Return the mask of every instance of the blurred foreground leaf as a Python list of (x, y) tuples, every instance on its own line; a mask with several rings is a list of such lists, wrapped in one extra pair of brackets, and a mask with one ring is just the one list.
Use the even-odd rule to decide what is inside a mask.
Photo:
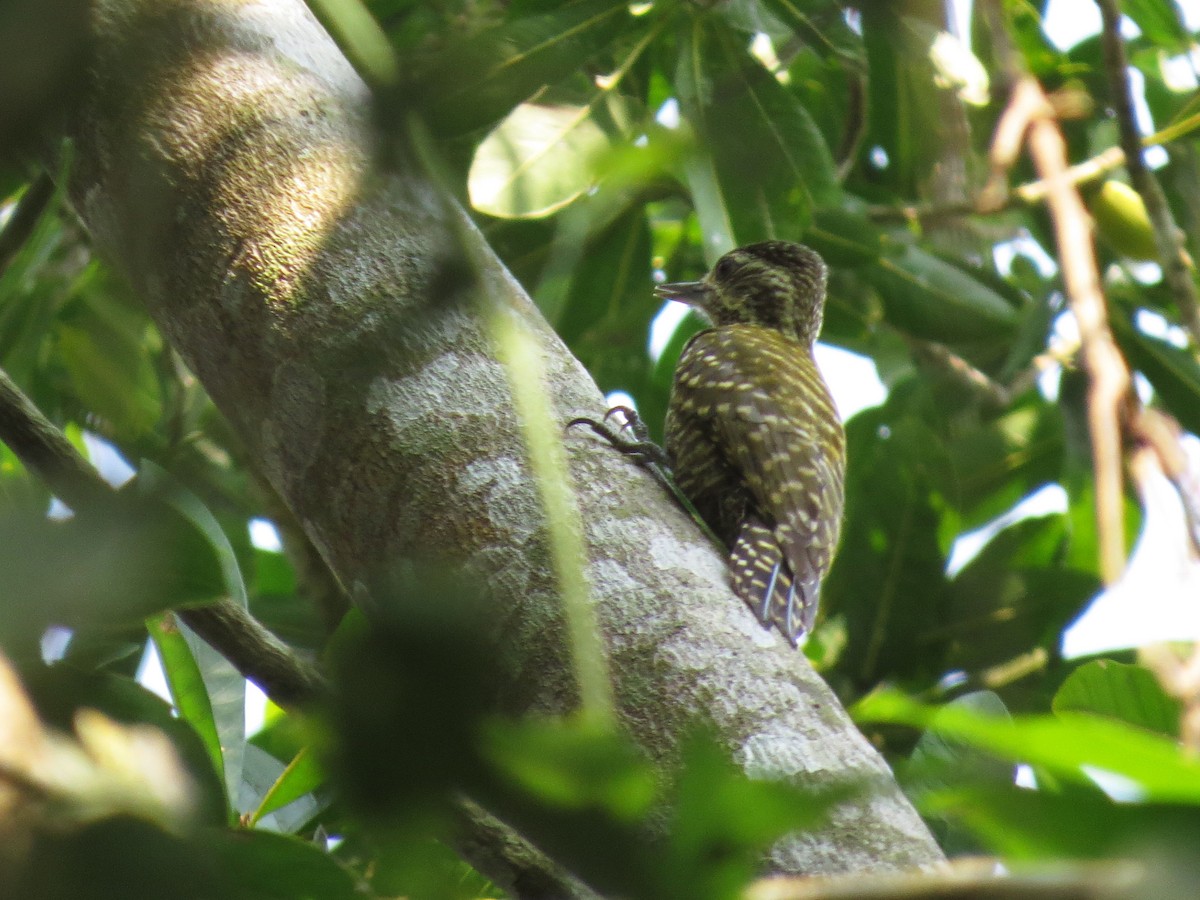
[(886, 722), (928, 729), (982, 749), (1004, 759), (1044, 768), (1067, 781), (1091, 784), (1090, 770), (1116, 775), (1128, 781), (1133, 792), (1148, 801), (1200, 804), (1200, 761), (1186, 755), (1175, 741), (1111, 719), (1068, 710), (1054, 716), (1032, 715), (1007, 720), (957, 707), (933, 707), (922, 705), (895, 691), (881, 691), (862, 698), (851, 711), (859, 722)]

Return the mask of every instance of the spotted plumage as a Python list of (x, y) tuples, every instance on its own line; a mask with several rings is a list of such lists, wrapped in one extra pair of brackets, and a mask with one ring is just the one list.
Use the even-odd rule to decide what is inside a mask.
[(821, 326), (825, 296), (826, 266), (815, 252), (798, 244), (774, 241), (751, 245), (725, 254), (702, 281), (659, 286), (658, 296), (680, 300), (698, 307), (714, 324), (688, 342), (677, 365), (666, 425), (666, 453), (678, 486), (731, 551), (730, 562), (734, 587), (767, 627), (774, 625), (793, 643), (813, 627), (821, 582), (831, 566), (842, 519), (845, 439), (832, 399), (813, 359), (813, 345)]

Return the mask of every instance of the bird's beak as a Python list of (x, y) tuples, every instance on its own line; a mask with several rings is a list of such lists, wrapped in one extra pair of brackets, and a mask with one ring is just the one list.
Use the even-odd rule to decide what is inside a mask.
[(703, 281), (691, 282), (669, 283), (658, 285), (654, 288), (655, 295), (662, 299), (673, 300), (694, 306), (703, 306), (710, 289), (709, 283)]

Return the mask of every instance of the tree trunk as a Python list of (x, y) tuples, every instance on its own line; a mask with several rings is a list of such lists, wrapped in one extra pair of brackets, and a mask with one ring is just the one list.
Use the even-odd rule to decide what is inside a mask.
[[(72, 197), (100, 252), (125, 273), (165, 335), (190, 365), (352, 597), (369, 596), (375, 575), (407, 560), (437, 557), (463, 567), (487, 585), (500, 617), (506, 700), (515, 709), (567, 712), (577, 701), (556, 586), (545, 549), (541, 505), (512, 407), (506, 378), (473, 302), (447, 303), (444, 287), (462, 265), (454, 258), (464, 226), (481, 262), (477, 286), (540, 345), (555, 419), (604, 413), (601, 393), (463, 216), (420, 171), (378, 167), (367, 89), (300, 0), (97, 0), (95, 78), (79, 120)], [(588, 577), (609, 656), (621, 721), (652, 758), (670, 760), (683, 733), (698, 720), (707, 722), (748, 773), (819, 785), (866, 777), (879, 783), (870, 800), (844, 804), (827, 825), (779, 843), (772, 864), (781, 871), (819, 873), (910, 867), (940, 859), (940, 851), (878, 757), (801, 654), (762, 628), (732, 592), (723, 558), (650, 477), (585, 432), (567, 437), (570, 472), (584, 520)]]

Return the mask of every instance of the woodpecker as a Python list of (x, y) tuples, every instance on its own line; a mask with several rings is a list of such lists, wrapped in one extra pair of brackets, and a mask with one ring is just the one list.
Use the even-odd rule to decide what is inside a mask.
[(831, 567), (839, 536), (844, 502), (845, 435), (829, 391), (815, 363), (812, 350), (823, 320), (827, 269), (817, 252), (792, 242), (768, 241), (736, 249), (722, 256), (702, 281), (659, 285), (654, 292), (661, 298), (681, 301), (698, 309), (713, 325), (695, 335), (684, 348), (676, 368), (665, 426), (665, 452), (677, 485), (727, 547), (734, 588), (768, 629), (773, 625), (794, 645), (814, 625), (821, 582)]

